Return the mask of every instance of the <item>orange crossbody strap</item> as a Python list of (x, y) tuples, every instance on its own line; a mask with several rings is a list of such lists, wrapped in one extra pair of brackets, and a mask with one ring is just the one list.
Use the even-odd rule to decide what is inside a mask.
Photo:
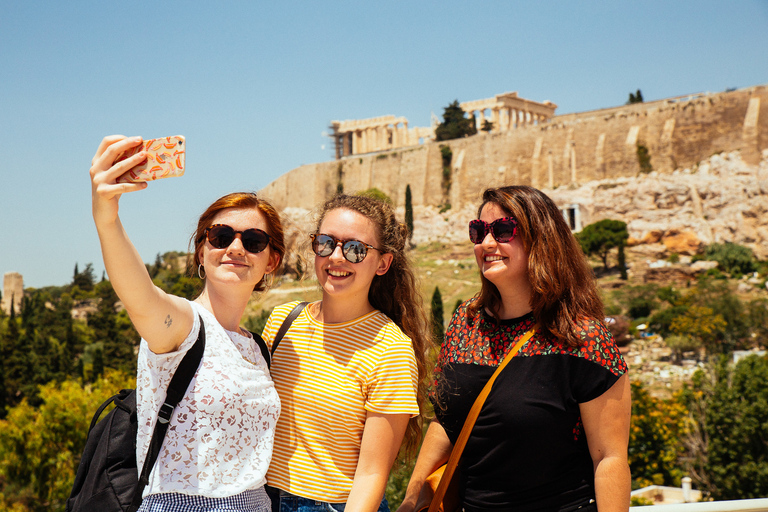
[(466, 419), (457, 441), (452, 450), (444, 472), (429, 508), (429, 512), (437, 512), (438, 508), (442, 504), (443, 498), (457, 466), (464, 448), (470, 436), (472, 430), (486, 399), (489, 394), (496, 379), (500, 373), (517, 353), (520, 349), (533, 335), (539, 327), (538, 322), (520, 339), (505, 357), (494, 373), (488, 381), (476, 399)]

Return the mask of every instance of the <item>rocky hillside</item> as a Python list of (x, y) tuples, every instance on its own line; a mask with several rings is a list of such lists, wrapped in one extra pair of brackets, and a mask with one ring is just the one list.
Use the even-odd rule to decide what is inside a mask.
[[(583, 226), (607, 218), (627, 222), (631, 245), (652, 256), (663, 257), (672, 253), (693, 255), (703, 244), (733, 242), (750, 247), (760, 259), (768, 258), (768, 223), (764, 221), (768, 206), (768, 150), (765, 150), (759, 165), (750, 165), (743, 162), (739, 152), (716, 154), (692, 168), (679, 169), (669, 174), (653, 172), (630, 178), (605, 179), (544, 190), (559, 206), (578, 205)], [(476, 205), (468, 205), (460, 209), (452, 209), (441, 213), (436, 206), (414, 207), (414, 243), (421, 244), (436, 242), (450, 244), (465, 241), (468, 221), (476, 217)], [(284, 214), (290, 226), (288, 234), (301, 240), (314, 228), (312, 211), (301, 208), (285, 208)], [(401, 207), (399, 213), (402, 219), (403, 212)]]
[(647, 250), (661, 255), (673, 253), (694, 254), (702, 244), (732, 242), (750, 247), (760, 259), (768, 258), (768, 223), (764, 220), (768, 208), (768, 151), (764, 151), (759, 165), (745, 165), (738, 152), (713, 155), (693, 168), (679, 169), (670, 174), (651, 173), (632, 178), (622, 178), (595, 181), (578, 186), (562, 187), (546, 192), (559, 204), (579, 204), (585, 225), (606, 218), (622, 220), (627, 223), (630, 236), (630, 245), (645, 245)]

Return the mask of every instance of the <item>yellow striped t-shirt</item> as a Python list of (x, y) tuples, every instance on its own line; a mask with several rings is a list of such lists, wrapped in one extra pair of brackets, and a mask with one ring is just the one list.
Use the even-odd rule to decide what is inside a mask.
[[(346, 323), (328, 324), (318, 322), (309, 312), (309, 305), (296, 319), (274, 353), (271, 371), (283, 407), (276, 428), (273, 457), (267, 476), (270, 485), (299, 496), (331, 503), (345, 503), (352, 486), (367, 412), (386, 414), (418, 414), (417, 393), (417, 367), (411, 341), (392, 320), (377, 310)], [(275, 307), (265, 326), (263, 337), (270, 347), (276, 333), (296, 302)]]

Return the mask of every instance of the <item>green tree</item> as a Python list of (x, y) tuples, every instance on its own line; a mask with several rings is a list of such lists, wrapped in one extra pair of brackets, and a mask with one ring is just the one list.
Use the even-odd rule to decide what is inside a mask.
[(265, 307), (259, 314), (251, 316), (246, 319), (244, 323), (246, 329), (257, 334), (261, 334), (272, 311), (271, 309)]
[(180, 274), (168, 291), (171, 294), (193, 300), (201, 293), (203, 285), (201, 280), (195, 276), (196, 277), (191, 277)]
[(756, 260), (753, 251), (747, 247), (737, 244), (727, 242), (723, 244), (715, 243), (707, 246), (703, 253), (703, 259), (713, 261), (717, 261), (719, 269), (729, 273), (733, 277), (738, 277), (756, 270)]
[(751, 334), (755, 337), (757, 342), (763, 345), (766, 345), (768, 341), (768, 300), (764, 299), (754, 299), (747, 304), (747, 316), (749, 323)]
[(586, 226), (581, 232), (577, 234), (577, 238), (585, 254), (589, 255), (597, 253), (601, 259), (606, 270), (608, 267), (607, 258), (611, 249), (625, 245), (628, 238), (628, 234), (626, 224), (622, 221), (605, 219)]
[(670, 326), (670, 330), (677, 335), (687, 337), (692, 339), (706, 347), (710, 354), (719, 352), (717, 342), (719, 336), (724, 330), (727, 325), (722, 316), (714, 313), (713, 309), (697, 305), (693, 305), (686, 309), (685, 313), (673, 319)]
[(442, 343), (444, 336), (444, 315), (442, 298), (439, 287), (435, 287), (431, 301), (431, 316), (432, 336), (435, 343), (439, 345)]
[(96, 279), (92, 264), (89, 262), (83, 272), (78, 272), (78, 267), (76, 263), (72, 286), (76, 286), (80, 289), (86, 291), (92, 290)]
[(629, 92), (629, 98), (627, 102), (627, 104), (629, 104), (642, 103), (644, 100), (640, 89), (637, 89), (636, 93)]
[(105, 367), (122, 370), (129, 373), (135, 372), (136, 366), (135, 348), (138, 343), (139, 336), (130, 323), (121, 320), (116, 308), (119, 299), (109, 281), (102, 281), (94, 288), (98, 298), (97, 312), (88, 315), (88, 325), (94, 329), (94, 339), (103, 343), (103, 361)]
[[(160, 253), (157, 253), (154, 263), (151, 265), (147, 265), (147, 269), (150, 276), (153, 280), (158, 275), (163, 268), (163, 261)], [(104, 279), (102, 276), (102, 282)]]
[(374, 199), (379, 200), (388, 204), (392, 204), (391, 198), (384, 192), (377, 188), (373, 187), (356, 193), (356, 195), (361, 196), (370, 197)]
[(25, 362), (16, 358), (20, 356), (20, 336), (18, 323), (13, 304), (11, 302), (10, 316), (4, 320), (5, 327), (0, 333), (0, 370), (2, 370), (2, 382), (3, 386), (0, 390), (0, 419), (4, 418), (6, 414), (6, 407), (18, 402), (16, 395), (16, 390), (18, 390), (24, 377), (24, 370), (20, 364)]
[[(7, 325), (0, 339), (0, 354), (3, 364), (4, 387), (2, 391), (4, 397), (2, 401), (4, 406), (11, 406), (17, 404), (23, 398), (25, 391), (29, 391), (29, 385), (33, 380), (33, 368), (29, 349), (25, 344), (25, 337), (20, 327), (20, 321), (12, 307), (11, 314), (7, 320)], [(0, 412), (0, 418), (5, 415), (7, 409), (3, 408)]]
[(672, 286), (665, 286), (658, 288), (656, 294), (659, 299), (671, 305), (677, 304), (681, 298), (681, 293)]
[(649, 318), (648, 324), (652, 331), (663, 336), (666, 336), (673, 333), (670, 329), (673, 320), (687, 311), (687, 305), (679, 304), (677, 305), (671, 306), (656, 312)]
[(443, 122), (438, 125), (435, 130), (435, 141), (442, 141), (466, 137), (477, 133), (474, 118), (467, 118), (464, 111), (459, 104), (458, 100), (456, 100), (444, 108)]
[(690, 291), (688, 295), (691, 303), (712, 309), (722, 318), (726, 325), (723, 329), (717, 332), (716, 339), (719, 350), (725, 353), (736, 349), (748, 347), (751, 343), (748, 312), (738, 295), (733, 292), (729, 283), (725, 280), (712, 279), (705, 276), (698, 280), (696, 288)]
[(732, 500), (765, 497), (768, 493), (768, 391), (768, 361), (765, 357), (751, 356), (743, 359), (735, 365), (729, 362), (729, 358), (723, 356), (695, 374), (686, 396), (693, 423), (692, 433), (687, 442), (692, 462), (692, 478), (716, 500)]
[(625, 243), (623, 242), (619, 244), (618, 248), (617, 263), (619, 268), (620, 274), (620, 279), (624, 280), (624, 281), (628, 280), (628, 276), (626, 264), (625, 249)]
[(405, 190), (405, 198), (404, 217), (405, 223), (408, 233), (408, 241), (411, 242), (412, 241), (414, 226), (413, 210), (411, 189), (408, 183)]
[(59, 384), (53, 383), (42, 386), (39, 393), (43, 401), (39, 408), (34, 408), (25, 399), (18, 405), (9, 409), (7, 418), (0, 421), (0, 504), (2, 510), (13, 508), (36, 512), (63, 510), (74, 480), (74, 476), (85, 442), (91, 418), (97, 407), (107, 398), (122, 388), (135, 387), (135, 377), (119, 372), (109, 372), (92, 386), (85, 388), (75, 381), (65, 381)]
[(624, 289), (624, 301), (627, 306), (627, 315), (633, 319), (638, 319), (650, 316), (652, 312), (659, 307), (659, 303), (656, 297), (658, 288), (656, 284), (650, 283), (641, 285), (627, 286)]
[(183, 259), (183, 254), (175, 252), (166, 252), (162, 258), (162, 269), (153, 279), (154, 284), (168, 293), (192, 300), (198, 296), (202, 290), (203, 281), (200, 280), (197, 275), (197, 268), (191, 269), (190, 275), (185, 275), (184, 271), (179, 265), (179, 261)]
[(685, 449), (681, 439), (687, 434), (687, 410), (679, 399), (664, 400), (651, 396), (641, 383), (635, 381), (631, 383), (632, 399), (632, 413), (628, 456), (633, 482), (633, 488), (640, 488), (650, 485), (660, 485), (679, 486), (683, 475), (679, 459)]
[(703, 345), (700, 339), (682, 335), (677, 335), (673, 334), (664, 338), (664, 342), (672, 351), (674, 355), (674, 360), (678, 365), (682, 361), (683, 353), (697, 350)]

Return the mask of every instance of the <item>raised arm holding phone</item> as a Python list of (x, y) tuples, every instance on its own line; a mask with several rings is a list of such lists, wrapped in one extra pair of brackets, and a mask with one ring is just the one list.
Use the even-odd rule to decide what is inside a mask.
[(118, 178), (148, 159), (146, 149), (118, 162), (120, 156), (142, 144), (142, 137), (104, 137), (92, 161), (90, 172), (92, 188), (92, 208), (106, 269), (112, 285), (142, 339), (139, 354), (137, 383), (139, 428), (137, 439), (138, 468), (142, 466), (157, 413), (163, 403), (170, 378), (185, 354), (194, 343), (201, 328), (205, 329), (206, 343), (202, 361), (183, 400), (179, 403), (145, 491), (140, 511), (179, 510), (198, 510), (268, 511), (271, 503), (264, 490), (280, 403), (266, 363), (251, 333), (239, 326), (252, 292), (265, 289), (265, 275), (277, 270), (285, 254), (282, 225), (275, 208), (252, 193), (232, 193), (218, 199), (200, 216), (192, 241), (195, 274), (205, 281), (201, 294), (192, 301), (166, 293), (154, 285), (141, 258), (124, 229), (118, 213), (121, 195), (146, 189), (146, 182), (119, 183)]

